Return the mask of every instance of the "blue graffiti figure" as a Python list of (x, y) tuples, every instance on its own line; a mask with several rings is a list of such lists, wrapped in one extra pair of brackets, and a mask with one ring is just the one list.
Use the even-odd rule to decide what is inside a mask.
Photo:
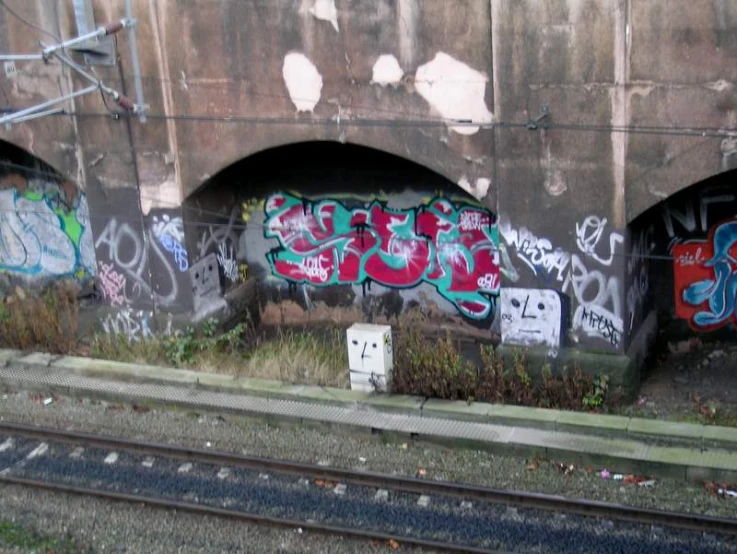
[(737, 221), (731, 221), (720, 225), (713, 231), (712, 240), (714, 254), (703, 266), (712, 268), (714, 275), (714, 279), (707, 279), (693, 283), (682, 292), (683, 301), (692, 305), (697, 306), (707, 301), (710, 311), (699, 311), (693, 317), (693, 323), (699, 327), (713, 328), (726, 324), (729, 319), (736, 317), (735, 306), (737, 299), (737, 259), (729, 252), (737, 243)]

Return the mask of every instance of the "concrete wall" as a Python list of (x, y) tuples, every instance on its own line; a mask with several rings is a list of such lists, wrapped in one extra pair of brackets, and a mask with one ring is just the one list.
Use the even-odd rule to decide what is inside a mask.
[[(622, 355), (634, 343), (649, 310), (644, 275), (652, 273), (636, 254), (649, 248), (648, 230), (637, 216), (690, 185), (737, 166), (735, 140), (708, 131), (737, 125), (737, 39), (737, 8), (732, 0), (696, 0), (672, 6), (646, 0), (463, 0), (453, 2), (309, 0), (291, 3), (135, 0), (143, 81), (152, 116), (147, 123), (109, 117), (96, 94), (74, 102), (78, 116), (49, 118), (0, 130), (0, 137), (46, 161), (85, 192), (93, 217), (98, 274), (108, 302), (121, 310), (153, 311), (157, 307), (195, 319), (226, 310), (230, 288), (219, 273), (248, 264), (248, 275), (255, 275), (256, 261), (231, 240), (218, 263), (218, 285), (207, 280), (218, 246), (200, 247), (203, 220), (212, 226), (213, 237), (231, 236), (245, 215), (221, 204), (224, 169), (274, 147), (317, 141), (348, 143), (390, 153), (428, 169), (497, 217), (501, 295), (493, 312), (505, 343), (538, 346), (551, 353), (570, 347)], [(83, 84), (56, 64), (20, 64), (11, 78), (0, 74), (3, 93), (11, 106), (26, 106)], [(17, 7), (24, 17), (67, 37), (76, 31), (70, 3), (34, 0)], [(0, 49), (31, 52), (37, 36), (0, 9)], [(120, 66), (95, 68), (109, 85), (130, 93), (134, 87), (126, 35), (119, 36)], [(387, 208), (420, 209), (427, 190), (410, 202), (403, 191), (423, 189), (417, 177), (388, 192)], [(299, 182), (272, 182), (273, 188), (254, 195), (234, 190), (234, 202), (267, 202), (269, 195), (299, 188)], [(339, 183), (306, 197), (340, 200), (348, 211), (367, 208), (365, 194), (360, 208), (335, 196), (353, 192), (354, 184)], [(122, 16), (123, 1), (93, 2), (98, 23)], [(456, 307), (435, 285), (423, 280), (417, 291), (433, 294), (440, 311), (449, 315)], [(301, 159), (298, 148), (273, 161), (272, 173)], [(548, 127), (524, 128), (549, 106)], [(327, 155), (318, 161), (326, 167), (338, 167), (341, 161)], [(274, 267), (265, 282), (286, 282)], [(207, 205), (213, 220), (189, 210)], [(455, 328), (480, 328), (464, 317)], [(359, 279), (343, 284), (355, 293)], [(631, 132), (611, 132), (611, 126), (629, 128)], [(415, 293), (403, 288), (402, 300)]]

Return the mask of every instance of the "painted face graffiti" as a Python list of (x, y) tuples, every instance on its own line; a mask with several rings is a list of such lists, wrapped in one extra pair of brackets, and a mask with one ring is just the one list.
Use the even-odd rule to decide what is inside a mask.
[(674, 264), (676, 316), (689, 320), (692, 329), (700, 331), (714, 330), (730, 323), (737, 326), (737, 218), (720, 223), (711, 229), (708, 240), (675, 245), (673, 249)]
[(557, 291), (540, 289), (510, 288), (504, 288), (501, 295), (501, 323), (502, 339), (505, 344), (511, 344), (527, 346), (548, 346), (553, 352), (559, 348), (561, 339), (562, 317), (561, 297)]
[(487, 209), (437, 198), (415, 209), (391, 209), (376, 201), (365, 207), (349, 209), (336, 200), (309, 201), (284, 192), (270, 195), (265, 205), (266, 219), (264, 229), (265, 238), (276, 238), (280, 245), (266, 255), (273, 274), (294, 283), (324, 286), (339, 284), (369, 284), (373, 282), (393, 288), (411, 288), (423, 283), (431, 284), (467, 318), (482, 320), (493, 314), (494, 300), (499, 293), (499, 273), (498, 234), (494, 215)]

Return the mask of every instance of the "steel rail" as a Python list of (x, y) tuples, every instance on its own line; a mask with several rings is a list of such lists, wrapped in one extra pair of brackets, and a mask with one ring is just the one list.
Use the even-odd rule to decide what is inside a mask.
[(295, 528), (326, 535), (337, 535), (354, 539), (394, 541), (402, 545), (460, 554), (512, 554), (500, 551), (471, 546), (457, 545), (413, 537), (387, 534), (376, 531), (364, 530), (305, 521), (284, 519), (206, 505), (134, 494), (104, 491), (96, 489), (4, 476), (0, 476), (0, 483), (39, 489), (59, 493), (64, 493), (113, 501), (143, 504), (153, 508), (168, 509), (200, 515), (205, 515), (276, 527)]
[(500, 504), (506, 504), (606, 519), (628, 521), (640, 524), (661, 525), (694, 531), (730, 534), (737, 535), (737, 519), (665, 511), (627, 506), (591, 500), (566, 498), (561, 496), (519, 491), (500, 490), (481, 486), (430, 480), (364, 471), (322, 466), (300, 462), (273, 459), (187, 447), (160, 444), (87, 433), (38, 427), (15, 423), (0, 422), (0, 431), (36, 439), (87, 445), (100, 448), (115, 449), (203, 463), (235, 466), (252, 470), (267, 471), (372, 487), (384, 488), (406, 492), (475, 499)]

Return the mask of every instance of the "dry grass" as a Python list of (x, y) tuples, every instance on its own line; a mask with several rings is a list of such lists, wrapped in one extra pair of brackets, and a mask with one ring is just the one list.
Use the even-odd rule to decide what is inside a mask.
[(293, 383), (337, 387), (346, 387), (348, 383), (348, 364), (344, 330), (338, 327), (313, 331), (280, 328), (270, 336), (247, 333), (244, 328), (238, 328), (222, 334), (186, 332), (180, 336), (159, 338), (129, 343), (125, 337), (100, 336), (94, 337), (90, 356), (128, 362), (173, 366), (238, 376), (278, 380)]
[(246, 355), (244, 365), (239, 368), (238, 374), (242, 376), (267, 378), (299, 383), (311, 383), (335, 387), (346, 387), (348, 383), (348, 362), (344, 330), (336, 328), (332, 328), (321, 333), (313, 333), (305, 331), (280, 330), (276, 338), (256, 342)]
[(79, 306), (75, 287), (63, 282), (51, 287), (42, 295), (16, 289), (15, 293), (0, 302), (0, 347), (13, 348), (23, 350), (36, 349), (56, 354), (69, 354), (74, 352), (78, 346)]

